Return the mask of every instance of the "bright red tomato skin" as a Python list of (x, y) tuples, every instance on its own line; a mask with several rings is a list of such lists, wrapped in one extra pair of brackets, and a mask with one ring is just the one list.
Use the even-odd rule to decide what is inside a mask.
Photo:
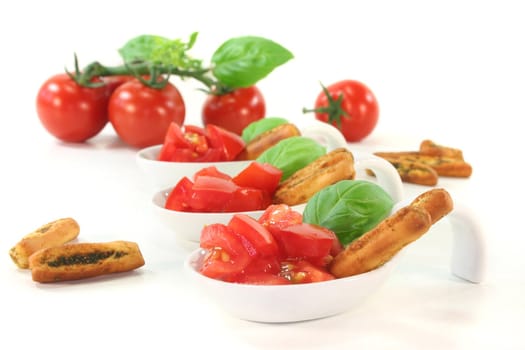
[(213, 124), (240, 135), (242, 134), (242, 130), (249, 124), (257, 120), (264, 118), (266, 111), (265, 99), (259, 89), (255, 86), (237, 89), (230, 93), (222, 95), (216, 95), (210, 94), (205, 101), (202, 110), (202, 121), (204, 125)]
[[(341, 94), (343, 97), (341, 107), (349, 115), (340, 117), (341, 123), (340, 127), (336, 122), (332, 122), (342, 133), (348, 142), (356, 142), (360, 141), (369, 135), (376, 127), (379, 117), (379, 108), (377, 100), (372, 91), (364, 84), (358, 81), (352, 80), (343, 80), (326, 87), (329, 92), (331, 97), (336, 101)], [(317, 97), (315, 104), (316, 109), (328, 106), (328, 98), (323, 90)], [(329, 116), (325, 113), (320, 113), (316, 112), (315, 115), (318, 120), (328, 122)]]
[(37, 114), (44, 128), (52, 135), (58, 139), (67, 142), (83, 142), (97, 135), (104, 127), (108, 121), (107, 107), (110, 93), (106, 86), (95, 88), (82, 87), (72, 80), (66, 73), (55, 75), (49, 78), (39, 89), (36, 100)]
[(172, 122), (182, 125), (185, 119), (185, 104), (182, 96), (179, 91), (173, 84), (169, 83), (161, 89), (156, 89), (146, 86), (136, 79), (134, 79), (119, 86), (113, 93), (109, 101), (109, 119), (119, 137), (126, 143), (131, 146), (137, 148), (141, 148), (163, 143), (167, 130)]
[(250, 163), (247, 167), (240, 172), (233, 178), (233, 182), (240, 186), (248, 187), (252, 187), (266, 191), (273, 196), (279, 184), (282, 177), (282, 171), (270, 164), (266, 163), (260, 163), (255, 161)]

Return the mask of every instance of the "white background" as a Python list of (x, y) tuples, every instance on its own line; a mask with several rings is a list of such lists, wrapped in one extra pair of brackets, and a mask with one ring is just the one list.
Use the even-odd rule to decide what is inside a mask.
[[(0, 6), (1, 69), (0, 96), (2, 163), (0, 174), (2, 234), (0, 253), (0, 349), (9, 343), (42, 348), (145, 347), (162, 346), (173, 348), (184, 342), (196, 347), (213, 346), (261, 349), (349, 348), (353, 346), (387, 349), (514, 349), (525, 348), (521, 324), (525, 315), (522, 206), (523, 197), (522, 150), (525, 85), (524, 12), (519, 1), (271, 1), (117, 1), (4, 1)], [(296, 324), (270, 325), (236, 320), (206, 302), (187, 283), (180, 266), (188, 250), (153, 219), (149, 205), (151, 190), (134, 162), (135, 151), (118, 142), (110, 125), (101, 134), (86, 145), (64, 145), (43, 130), (34, 111), (37, 89), (50, 76), (73, 66), (73, 53), (79, 56), (81, 67), (97, 59), (107, 65), (119, 63), (117, 49), (137, 34), (153, 34), (186, 40), (194, 30), (200, 33), (192, 54), (206, 61), (223, 41), (240, 35), (259, 35), (278, 41), (296, 56), (258, 84), (266, 98), (268, 115), (283, 116), (298, 123), (312, 115), (301, 115), (302, 107), (311, 107), (319, 91), (319, 82), (329, 84), (342, 79), (359, 79), (374, 91), (381, 107), (380, 121), (373, 134), (362, 142), (348, 147), (366, 151), (415, 149), (425, 137), (461, 149), (475, 171), (469, 180), (444, 180), (439, 182), (477, 214), (489, 247), (487, 279), (476, 286), (456, 279), (448, 274), (449, 236), (445, 225), (410, 248), (403, 263), (387, 285), (359, 309), (332, 318)], [(82, 240), (136, 239), (142, 247), (147, 263), (141, 272), (122, 278), (43, 286), (32, 282), (28, 273), (15, 268), (6, 252), (21, 236), (54, 219), (73, 215), (80, 223)], [(200, 107), (205, 96), (192, 83), (176, 81), (187, 102), (187, 123), (200, 123)], [(417, 193), (426, 189), (407, 185), (407, 193)]]

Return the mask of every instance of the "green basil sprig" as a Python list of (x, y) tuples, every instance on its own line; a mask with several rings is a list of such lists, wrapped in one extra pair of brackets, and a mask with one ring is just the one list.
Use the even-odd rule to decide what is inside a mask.
[(394, 203), (391, 197), (383, 188), (376, 184), (365, 180), (343, 180), (325, 188), (315, 194), (307, 203), (303, 213), (303, 221), (309, 223), (326, 227), (333, 231), (337, 236), (342, 244), (346, 245), (374, 227), (389, 215), (393, 207)]

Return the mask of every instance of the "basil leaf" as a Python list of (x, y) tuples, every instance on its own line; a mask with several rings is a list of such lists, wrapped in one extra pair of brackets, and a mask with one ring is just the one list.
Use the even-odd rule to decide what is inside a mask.
[(386, 218), (390, 213), (394, 204), (393, 200), (387, 192), (377, 184), (368, 181), (360, 180), (344, 180), (327, 187), (316, 193), (307, 203), (303, 213), (303, 221), (309, 223), (326, 227), (333, 231), (337, 236), (342, 244), (346, 245), (376, 226), (379, 222)]
[(201, 60), (191, 58), (186, 52), (192, 48), (196, 40), (198, 33), (196, 32), (191, 34), (188, 43), (185, 43), (179, 39), (172, 40), (164, 37), (153, 35), (140, 35), (128, 41), (123, 47), (118, 50), (125, 63), (140, 62), (150, 62), (156, 64), (170, 65), (180, 68), (187, 69), (192, 68), (197, 69), (202, 66)]
[(288, 120), (278, 117), (267, 117), (260, 119), (251, 123), (243, 129), (241, 136), (245, 143), (249, 142), (259, 135), (280, 125), (288, 123)]
[(280, 141), (275, 145), (263, 152), (256, 160), (261, 163), (269, 163), (278, 168), (283, 172), (281, 181), (285, 180), (289, 177), (296, 171), (306, 166), (322, 155), (326, 154), (326, 149), (314, 140), (303, 136), (293, 136)]
[(268, 39), (254, 36), (244, 36), (230, 39), (223, 43), (214, 53), (211, 60), (213, 64), (213, 74), (221, 83), (231, 88), (238, 88), (251, 86), (256, 84), (260, 80), (265, 77), (277, 67), (285, 63), (293, 57), (292, 53), (282, 46)]

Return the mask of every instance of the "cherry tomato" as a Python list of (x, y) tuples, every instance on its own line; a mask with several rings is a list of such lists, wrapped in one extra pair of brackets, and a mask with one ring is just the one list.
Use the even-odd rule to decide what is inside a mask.
[(229, 93), (221, 95), (216, 95), (210, 94), (205, 101), (202, 110), (202, 121), (204, 125), (213, 124), (235, 133), (241, 135), (244, 128), (249, 124), (257, 120), (264, 118), (266, 111), (265, 101), (261, 92), (255, 85), (250, 87), (237, 89)]
[(348, 142), (356, 142), (361, 140), (368, 136), (375, 129), (379, 116), (379, 109), (377, 100), (372, 91), (364, 84), (358, 81), (352, 80), (343, 80), (326, 87), (318, 96), (315, 103), (315, 115), (317, 119), (331, 124), (337, 127), (342, 133)]
[(108, 121), (107, 107), (110, 94), (107, 86), (103, 86), (95, 88), (83, 87), (78, 84), (65, 73), (63, 74), (58, 74), (48, 79), (40, 88), (37, 95), (36, 104), (38, 116), (42, 124), (47, 131), (58, 139), (67, 142), (83, 142), (97, 135), (104, 127)]
[(117, 75), (113, 76), (105, 76), (101, 77), (101, 79), (106, 85), (109, 91), (110, 96), (116, 89), (117, 88), (124, 83), (134, 79), (134, 77), (129, 75)]
[(168, 82), (165, 87), (158, 89), (152, 88), (142, 84), (138, 79), (133, 79), (119, 86), (113, 93), (109, 101), (109, 119), (118, 136), (126, 143), (133, 147), (140, 148), (163, 143), (167, 130), (172, 122), (182, 125), (185, 118), (185, 103), (178, 89), (172, 84)]

